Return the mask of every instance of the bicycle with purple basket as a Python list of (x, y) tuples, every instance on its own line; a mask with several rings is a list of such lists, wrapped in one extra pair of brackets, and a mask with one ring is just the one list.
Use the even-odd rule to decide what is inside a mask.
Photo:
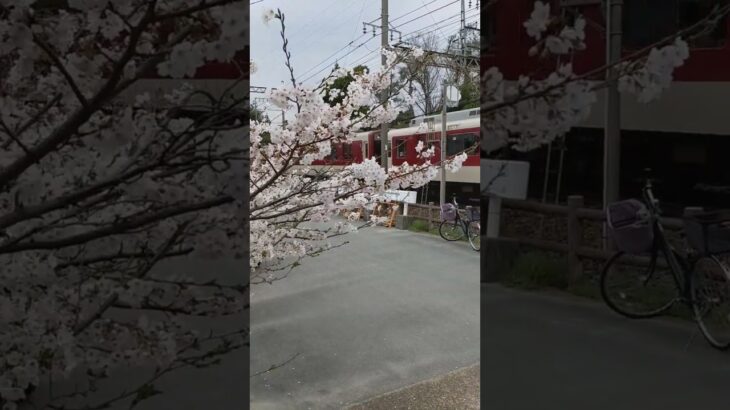
[(466, 219), (462, 219), (460, 215), (457, 201), (454, 197), (451, 203), (446, 203), (441, 206), (440, 216), (441, 222), (439, 226), (439, 233), (442, 238), (448, 241), (455, 241), (463, 239), (464, 237), (468, 238), (471, 247), (476, 251), (480, 251), (480, 225), (479, 208), (469, 206), (465, 207), (466, 215)]
[[(730, 253), (730, 211), (703, 212), (685, 216), (683, 233), (688, 245), (682, 255), (668, 242), (661, 220), (661, 211), (658, 200), (654, 196), (651, 178), (647, 180), (642, 190), (643, 201), (627, 200), (611, 204), (607, 208), (607, 223), (618, 252), (609, 259), (602, 269), (600, 280), (601, 296), (611, 309), (630, 318), (650, 318), (664, 313), (678, 302), (684, 302), (693, 312), (694, 318), (705, 338), (714, 347), (723, 351), (730, 346), (730, 271), (719, 255)], [(650, 257), (648, 266), (639, 261), (641, 255)]]

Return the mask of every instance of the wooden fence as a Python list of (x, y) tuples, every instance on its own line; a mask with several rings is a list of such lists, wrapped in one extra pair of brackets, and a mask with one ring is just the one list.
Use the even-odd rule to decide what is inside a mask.
[[(564, 217), (567, 228), (567, 242), (559, 242), (529, 237), (511, 237), (487, 238), (488, 243), (498, 242), (502, 244), (525, 245), (544, 250), (567, 254), (569, 279), (572, 283), (583, 275), (583, 265), (581, 258), (608, 260), (615, 252), (587, 246), (583, 243), (583, 220), (604, 222), (606, 218), (604, 211), (599, 209), (584, 208), (584, 200), (582, 196), (568, 196), (567, 205), (556, 205), (530, 201), (507, 199), (502, 199), (502, 208), (532, 212), (545, 215)], [(681, 230), (683, 226), (682, 220), (675, 218), (662, 218), (662, 223), (666, 230), (671, 231)], [(627, 258), (627, 262), (639, 265), (648, 265), (650, 258), (641, 256), (632, 256)]]
[[(423, 220), (427, 222), (429, 227), (429, 230), (437, 228), (441, 222), (440, 215), (440, 206), (432, 202), (428, 204), (408, 204), (408, 214), (409, 218)], [(462, 208), (459, 212), (462, 218), (466, 218), (466, 210)]]

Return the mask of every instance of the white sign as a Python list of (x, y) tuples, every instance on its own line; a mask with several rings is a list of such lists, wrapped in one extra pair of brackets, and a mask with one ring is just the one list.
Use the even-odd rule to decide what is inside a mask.
[(457, 106), (461, 98), (460, 92), (459, 91), (457, 87), (453, 86), (448, 86), (446, 90), (446, 105), (449, 107), (453, 107)]
[(519, 161), (508, 161), (488, 159), (481, 159), (480, 164), (481, 190), (482, 194), (495, 195), (503, 198), (520, 199), (526, 200), (529, 176), (529, 162)]
[(417, 192), (415, 191), (387, 190), (382, 197), (386, 200), (415, 204), (417, 201)]

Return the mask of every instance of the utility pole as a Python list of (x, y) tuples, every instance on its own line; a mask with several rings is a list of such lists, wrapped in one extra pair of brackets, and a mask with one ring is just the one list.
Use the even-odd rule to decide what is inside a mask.
[[(388, 0), (381, 0), (381, 48), (386, 50), (389, 46), (388, 37)], [(381, 126), (380, 140), (381, 142), (381, 163), (385, 171), (388, 172), (388, 136), (387, 138), (388, 130), (388, 124), (384, 122)], [(381, 101), (384, 107), (387, 106), (388, 92), (387, 89), (382, 91)], [(385, 70), (386, 64), (386, 57), (383, 53), (381, 56), (381, 64)]]
[(461, 65), (463, 75), (466, 76), (466, 55), (465, 30), (466, 26), (465, 13), (465, 0), (461, 0), (461, 19), (460, 26), (461, 28), (459, 33), (460, 39), (460, 46), (462, 58)]
[[(607, 72), (608, 86), (606, 92), (606, 101), (604, 143), (604, 181), (603, 204), (605, 210), (609, 203), (618, 201), (619, 195), (621, 127), (620, 118), (620, 95), (618, 91), (617, 70), (611, 67)], [(606, 0), (607, 30), (607, 41), (606, 50), (607, 62), (611, 64), (619, 61), (621, 57), (622, 41), (622, 12), (623, 0)], [(611, 241), (604, 241), (604, 248), (610, 246)], [(604, 223), (604, 237), (607, 237), (607, 228)]]
[(442, 87), (442, 107), (441, 124), (440, 155), (440, 205), (443, 206), (446, 202), (446, 171), (445, 167), (446, 151), (446, 131), (447, 127), (446, 123), (447, 115), (447, 82), (444, 80)]

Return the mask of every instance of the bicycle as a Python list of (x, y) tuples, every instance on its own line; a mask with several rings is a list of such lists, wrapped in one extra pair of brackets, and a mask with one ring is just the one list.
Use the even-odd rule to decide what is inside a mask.
[[(730, 211), (704, 212), (686, 216), (684, 222), (684, 236), (687, 242), (686, 256), (682, 256), (668, 241), (661, 220), (661, 211), (658, 200), (654, 197), (651, 179), (647, 179), (642, 191), (643, 201), (629, 200), (611, 204), (607, 210), (610, 231), (619, 251), (606, 262), (600, 275), (600, 289), (602, 297), (610, 308), (621, 315), (635, 319), (655, 317), (664, 313), (680, 301), (687, 305), (694, 314), (694, 319), (708, 343), (719, 350), (726, 350), (730, 345), (730, 271), (717, 255), (730, 252)], [(636, 259), (638, 254), (649, 254), (649, 266), (641, 265)], [(619, 219), (622, 213), (630, 215), (633, 211), (636, 218)], [(707, 316), (714, 311), (720, 312), (718, 316)]]
[(467, 237), (471, 247), (476, 251), (480, 251), (480, 221), (478, 209), (470, 206), (466, 207), (467, 216), (466, 220), (462, 219), (459, 213), (458, 204), (454, 196), (452, 203), (445, 203), (441, 209), (441, 222), (439, 226), (439, 233), (442, 238), (448, 241), (456, 241)]

